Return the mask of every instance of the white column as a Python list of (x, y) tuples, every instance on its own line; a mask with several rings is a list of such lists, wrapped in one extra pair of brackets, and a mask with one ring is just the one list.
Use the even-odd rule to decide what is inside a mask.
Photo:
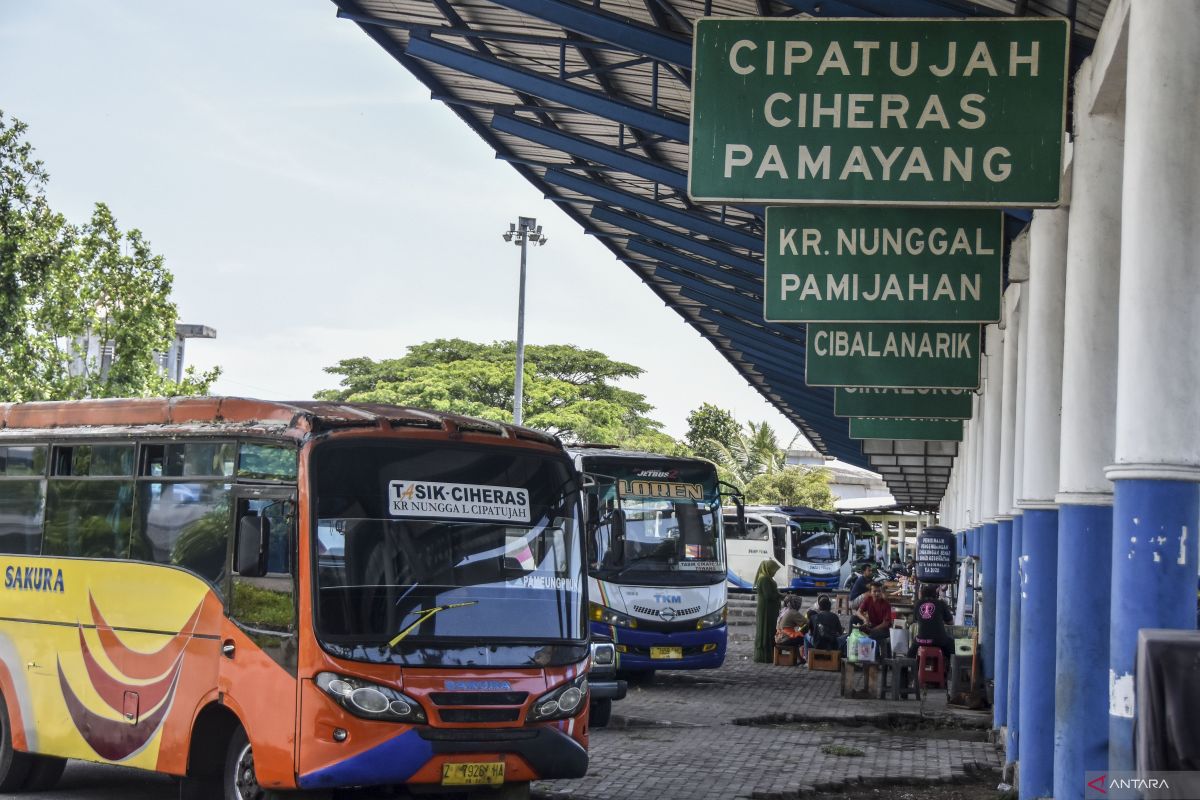
[(1059, 446), (1063, 353), (1062, 349), (1068, 210), (1064, 208), (1037, 210), (1030, 228), (1030, 259), (1028, 345), (1026, 353), (1023, 472), (1018, 505), (1022, 508), (1053, 508), (1058, 486)]
[(1021, 288), (1020, 284), (1011, 284), (1005, 292), (1004, 312), (1003, 385), (1001, 401), (1001, 420), (998, 495), (998, 518), (1009, 519), (1013, 516), (1014, 490), (1014, 468), (1016, 417), (1016, 399), (1018, 379), (1017, 361), (1019, 336), (1019, 304)]
[(995, 523), (1000, 510), (998, 502), (1002, 405), (1004, 373), (1003, 350), (1004, 335), (998, 324), (986, 325), (986, 382), (984, 388), (984, 409), (982, 450), (981, 515), (984, 522)]

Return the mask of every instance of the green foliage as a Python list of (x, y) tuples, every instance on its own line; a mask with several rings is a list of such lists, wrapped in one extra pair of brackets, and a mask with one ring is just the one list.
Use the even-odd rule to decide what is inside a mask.
[(766, 473), (771, 474), (783, 469), (786, 461), (786, 449), (780, 447), (776, 434), (767, 422), (756, 423), (752, 421), (748, 423), (749, 433), (740, 430), (729, 444), (718, 443), (716, 460), (722, 479), (744, 490), (755, 476)]
[[(377, 361), (367, 358), (345, 359), (325, 371), (341, 377), (340, 388), (317, 393), (317, 400), (389, 403), (463, 414), (503, 422), (511, 422), (515, 374), (515, 344), (509, 340), (485, 344), (456, 339), (440, 339), (411, 346), (404, 357)], [(523, 424), (559, 435), (566, 440), (648, 447), (662, 453), (666, 447), (676, 450), (683, 446), (661, 432), (661, 424), (647, 415), (653, 408), (640, 393), (620, 388), (615, 382), (640, 376), (643, 370), (632, 364), (612, 360), (603, 353), (570, 345), (528, 345), (525, 350)]]
[[(167, 350), (173, 342), (177, 311), (169, 299), (173, 278), (138, 229), (122, 232), (108, 206), (98, 202), (88, 223), (75, 227), (50, 209), (44, 195), (48, 176), (25, 138), (27, 126), (0, 113), (0, 401), (11, 401), (203, 394), (220, 373), (218, 369), (199, 375), (192, 369), (179, 384), (160, 374), (153, 355)], [(112, 344), (115, 354), (105, 375), (87, 355), (89, 344)]]
[(762, 473), (752, 478), (745, 486), (746, 500), (748, 504), (777, 505), (802, 505), (825, 511), (834, 511), (835, 498), (829, 487), (830, 472), (826, 469), (788, 466), (774, 471)]
[(695, 454), (713, 461), (719, 461), (724, 448), (729, 448), (742, 433), (742, 427), (729, 411), (708, 403), (704, 403), (689, 414), (687, 419), (688, 429), (684, 439)]
[(234, 578), (230, 611), (231, 616), (245, 625), (255, 628), (273, 631), (287, 631), (292, 628), (294, 621), (294, 602), (291, 594), (272, 590), (253, 585), (244, 579)]
[(829, 755), (853, 757), (865, 756), (865, 751), (857, 747), (846, 745), (828, 743), (821, 745), (820, 749), (822, 753)]

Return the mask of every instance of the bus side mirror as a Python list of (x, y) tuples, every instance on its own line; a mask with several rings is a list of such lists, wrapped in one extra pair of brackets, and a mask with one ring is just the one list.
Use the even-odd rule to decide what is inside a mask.
[(268, 518), (256, 515), (246, 515), (241, 518), (238, 525), (235, 572), (242, 577), (261, 577), (267, 574), (270, 533), (270, 522)]

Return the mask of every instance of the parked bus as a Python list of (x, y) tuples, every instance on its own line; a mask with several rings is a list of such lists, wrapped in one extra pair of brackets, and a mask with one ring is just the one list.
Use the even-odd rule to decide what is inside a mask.
[(184, 775), (183, 797), (247, 800), (280, 790), (330, 791), (338, 787), (409, 784), (440, 785), (462, 792), (494, 787), (489, 797), (525, 797), (533, 779), (583, 777), (588, 763), (589, 656), (579, 477), (556, 439), (537, 432), (472, 419), (390, 406), (266, 402), (229, 398), (0, 404), (0, 793), (46, 790), (71, 758)]
[(588, 563), (591, 630), (612, 636), (622, 672), (647, 672), (659, 669), (690, 669), (719, 667), (724, 660), (727, 640), (724, 542), (720, 489), (714, 464), (704, 460), (588, 446), (568, 448), (584, 476), (587, 520), (585, 537)]
[[(751, 589), (754, 575), (763, 558), (771, 557), (783, 567), (776, 574), (776, 581), (781, 589), (795, 591), (815, 591), (839, 588), (850, 575), (853, 560), (852, 535), (849, 527), (839, 526), (833, 515), (803, 506), (746, 506), (745, 511), (745, 539), (727, 541), (727, 549), (730, 566), (728, 580), (731, 586), (741, 589)], [(726, 509), (727, 518), (733, 511)]]

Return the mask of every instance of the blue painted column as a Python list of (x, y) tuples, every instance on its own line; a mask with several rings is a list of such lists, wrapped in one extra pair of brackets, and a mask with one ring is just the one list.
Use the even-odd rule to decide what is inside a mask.
[(1194, 147), (1200, 125), (1200, 3), (1179, 3), (1168, 0), (1140, 0), (1129, 5), (1125, 99), (1125, 148), (1122, 194), (1122, 220), (1115, 464), (1105, 474), (1114, 484), (1112, 603), (1109, 663), (1109, 771), (1132, 769), (1131, 733), (1135, 715), (1133, 668), (1139, 628), (1195, 628), (1200, 492), (1200, 351), (1200, 314), (1196, 314), (1196, 298), (1200, 296), (1200, 158), (1179, 158), (1180, 147)]
[(1012, 555), (1010, 567), (1010, 629), (1012, 633), (1009, 649), (1007, 712), (1007, 729), (1005, 743), (1006, 763), (1012, 763), (1018, 760), (1020, 720), (1019, 708), (1021, 639), (1020, 635), (1022, 600), (1022, 574), (1021, 565), (1023, 514), (1017, 514), (1012, 521)]
[(995, 604), (995, 643), (993, 727), (1000, 728), (1007, 724), (1008, 671), (1010, 642), (1012, 638), (1010, 627), (1010, 590), (1013, 520), (1001, 519), (997, 525), (997, 540)]
[(981, 556), (983, 572), (983, 612), (980, 622), (980, 638), (983, 651), (984, 674), (986, 679), (993, 680), (995, 672), (996, 619), (997, 547), (998, 532), (996, 523), (987, 523), (980, 527)]
[(1063, 568), (1059, 572), (1056, 635), (1056, 677), (1054, 741), (1054, 797), (1058, 800), (1084, 797), (1085, 771), (1106, 770), (1108, 758), (1108, 686), (1107, 673), (1109, 637), (1108, 619), (1103, 611), (1109, 602), (1112, 546), (1112, 507), (1105, 505), (1082, 505), (1064, 504), (1059, 507), (1058, 559)]
[(1109, 644), (1109, 770), (1133, 770), (1134, 681), (1138, 630), (1145, 628), (1195, 629), (1196, 623), (1197, 563), (1197, 532), (1200, 527), (1200, 484), (1190, 481), (1144, 480), (1115, 480), (1112, 526), (1112, 577), (1111, 628)]
[[(1054, 645), (1057, 593), (1057, 540), (1058, 514), (1056, 510), (1026, 508), (1021, 539), (1023, 576), (1021, 582), (1024, 594), (1021, 611), (1020, 693), (1019, 706), (1020, 737), (1019, 742), (1020, 777), (1019, 794), (1021, 800), (1053, 796), (1053, 754), (1056, 650)], [(1087, 625), (1094, 614), (1080, 608), (1081, 618), (1075, 624)]]

